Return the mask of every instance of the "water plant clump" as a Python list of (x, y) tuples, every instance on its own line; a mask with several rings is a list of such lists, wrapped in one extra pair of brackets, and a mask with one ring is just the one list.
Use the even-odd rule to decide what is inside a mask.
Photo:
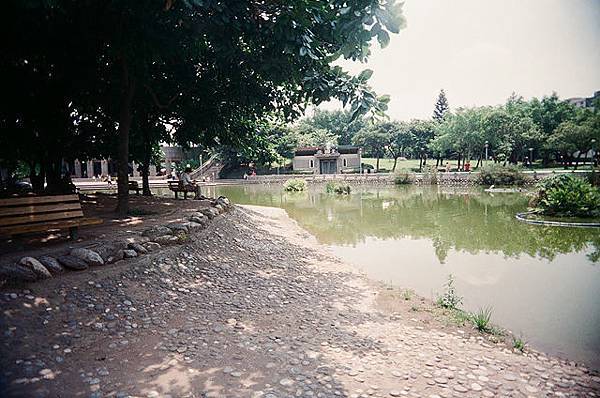
[(454, 285), (454, 278), (452, 274), (450, 274), (447, 281), (444, 286), (445, 289), (444, 293), (437, 298), (437, 303), (440, 307), (448, 309), (458, 309), (462, 302), (462, 297), (457, 294), (456, 289)]
[(600, 190), (584, 179), (569, 175), (556, 175), (541, 181), (537, 186), (538, 190), (536, 195), (530, 203), (539, 213), (552, 216), (575, 217), (600, 217)]
[(492, 307), (483, 307), (485, 308), (480, 308), (477, 312), (471, 315), (471, 320), (478, 331), (483, 332), (489, 332), (492, 330), (490, 324), (492, 312)]
[(406, 169), (401, 169), (397, 171), (396, 171), (394, 175), (394, 183), (397, 185), (404, 185), (411, 184), (414, 180), (414, 172), (411, 171)]
[(284, 184), (284, 187), (283, 187), (286, 192), (301, 192), (305, 190), (307, 186), (306, 180), (298, 178), (288, 179)]
[(342, 183), (328, 182), (326, 185), (326, 193), (333, 193), (343, 195), (349, 195), (351, 191), (351, 189), (350, 185), (346, 183)]
[(526, 180), (521, 168), (515, 165), (490, 164), (492, 165), (487, 165), (481, 168), (478, 178), (478, 183), (481, 185), (493, 185), (506, 186), (523, 185)]

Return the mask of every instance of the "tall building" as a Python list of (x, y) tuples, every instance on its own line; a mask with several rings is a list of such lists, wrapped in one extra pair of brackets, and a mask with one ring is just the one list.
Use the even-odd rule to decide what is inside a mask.
[(593, 108), (596, 100), (600, 100), (600, 91), (596, 91), (592, 97), (575, 97), (567, 99), (567, 101), (571, 104), (581, 108)]

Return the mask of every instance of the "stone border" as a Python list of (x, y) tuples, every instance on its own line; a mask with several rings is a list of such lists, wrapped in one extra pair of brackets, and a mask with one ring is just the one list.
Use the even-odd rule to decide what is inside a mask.
[(556, 226), (569, 227), (597, 228), (600, 228), (600, 223), (590, 223), (568, 222), (540, 220), (533, 220), (526, 217), (537, 212), (533, 211), (525, 212), (517, 213), (515, 217), (519, 221), (534, 225)]
[(188, 234), (193, 231), (206, 228), (210, 221), (231, 208), (231, 204), (228, 198), (221, 196), (210, 201), (210, 207), (200, 209), (189, 216), (187, 222), (153, 226), (141, 232), (141, 238), (138, 242), (122, 241), (115, 241), (75, 248), (66, 253), (59, 252), (48, 255), (41, 255), (36, 258), (31, 256), (25, 256), (15, 263), (6, 265), (0, 265), (0, 287), (8, 283), (15, 284), (33, 282), (54, 277), (68, 270), (80, 271), (85, 270), (92, 266), (100, 266), (120, 262), (159, 250), (162, 246), (185, 243), (188, 239)]

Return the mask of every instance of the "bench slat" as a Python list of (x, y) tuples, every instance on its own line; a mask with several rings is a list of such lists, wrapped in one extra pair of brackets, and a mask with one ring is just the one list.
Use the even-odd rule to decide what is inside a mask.
[(94, 225), (101, 224), (103, 221), (97, 218), (92, 218), (86, 219), (76, 218), (74, 219), (70, 219), (51, 222), (38, 223), (12, 226), (0, 227), (0, 236), (5, 236), (9, 235), (43, 231), (48, 231), (64, 229), (86, 225)]
[[(53, 204), (29, 205), (25, 205), (9, 207), (0, 207), (0, 217), (4, 217), (14, 215), (20, 215), (33, 214), (53, 212), (59, 211), (80, 210), (81, 206), (79, 202), (72, 202)], [(2, 224), (1, 220), (0, 224)]]
[(15, 198), (0, 199), (0, 207), (12, 206), (25, 205), (33, 205), (47, 203), (66, 202), (70, 202), (79, 201), (79, 198), (77, 194), (69, 194), (67, 195), (45, 196), (35, 196)]
[(67, 211), (35, 215), (28, 215), (12, 217), (8, 217), (0, 218), (0, 226), (4, 226), (33, 223), (38, 222), (52, 221), (79, 217), (83, 217), (83, 212), (81, 209), (74, 211)]

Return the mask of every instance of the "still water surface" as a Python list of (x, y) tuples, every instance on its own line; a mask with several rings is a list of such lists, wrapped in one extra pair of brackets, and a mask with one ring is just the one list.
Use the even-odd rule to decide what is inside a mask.
[(515, 213), (526, 210), (527, 198), (521, 194), (491, 194), (473, 190), (436, 187), (360, 188), (347, 197), (325, 194), (323, 186), (314, 186), (306, 193), (284, 193), (280, 187), (253, 186), (223, 186), (208, 194), (226, 195), (235, 203), (279, 207), (317, 238), (321, 243), (329, 246), (337, 256), (362, 269), (373, 278), (405, 288), (409, 288), (424, 296), (435, 298), (450, 274), (455, 275), (457, 290), (464, 298), (463, 307), (471, 312), (485, 306), (493, 306), (493, 321), (521, 336), (534, 348), (600, 368), (600, 230), (594, 229), (531, 226), (515, 220)]

